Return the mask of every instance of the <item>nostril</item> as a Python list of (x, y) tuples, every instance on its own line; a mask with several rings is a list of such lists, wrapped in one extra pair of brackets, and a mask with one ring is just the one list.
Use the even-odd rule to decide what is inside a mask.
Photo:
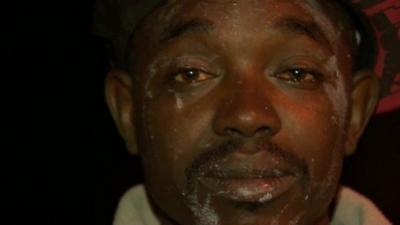
[(262, 127), (257, 128), (255, 132), (253, 133), (256, 135), (272, 135), (274, 134), (274, 130), (270, 127), (266, 126), (262, 126)]
[(231, 128), (227, 127), (229, 128), (224, 128), (224, 131), (225, 135), (231, 136), (240, 135), (244, 135), (243, 132), (242, 133), (239, 129)]
[(256, 129), (247, 129), (249, 130), (232, 128), (229, 127), (224, 129), (224, 134), (230, 136), (243, 136), (250, 137), (254, 136), (273, 135), (274, 131), (271, 127), (265, 126), (261, 126), (263, 127), (259, 127)]

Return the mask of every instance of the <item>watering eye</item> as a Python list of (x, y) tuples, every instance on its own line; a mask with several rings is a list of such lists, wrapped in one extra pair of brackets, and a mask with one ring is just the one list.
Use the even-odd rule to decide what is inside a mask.
[(279, 79), (289, 83), (289, 84), (301, 87), (310, 88), (314, 87), (319, 84), (320, 80), (320, 77), (318, 72), (314, 72), (313, 70), (310, 70), (302, 68), (296, 68), (292, 69), (288, 69), (283, 71), (276, 74), (275, 73), (275, 77)]
[(215, 76), (209, 73), (196, 69), (184, 69), (174, 74), (173, 80), (177, 82), (184, 83), (193, 83), (205, 81), (211, 79), (215, 77)]

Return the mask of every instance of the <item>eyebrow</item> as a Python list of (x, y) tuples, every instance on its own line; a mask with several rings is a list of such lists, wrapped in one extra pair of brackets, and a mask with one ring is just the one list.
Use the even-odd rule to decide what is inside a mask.
[(161, 42), (171, 41), (169, 40), (175, 39), (187, 34), (199, 32), (203, 32), (210, 33), (214, 28), (214, 26), (212, 22), (207, 20), (201, 19), (193, 19), (169, 26), (162, 32), (161, 37)]
[[(287, 31), (295, 34), (302, 35), (306, 36), (311, 39), (322, 45), (327, 45), (329, 42), (323, 31), (321, 29), (314, 21), (303, 20), (296, 17), (287, 17), (280, 20), (273, 25), (275, 29)], [(187, 34), (202, 32), (203, 33), (209, 33), (214, 30), (214, 26), (213, 22), (205, 19), (199, 18), (194, 18), (189, 20), (167, 26), (162, 32), (160, 42), (166, 42), (178, 38)]]
[(329, 43), (328, 39), (325, 35), (323, 31), (321, 29), (315, 22), (311, 21), (302, 20), (298, 18), (294, 17), (287, 17), (277, 22), (274, 26), (277, 29), (283, 30), (291, 32), (295, 34), (304, 35), (312, 39), (320, 44), (324, 44), (325, 45)]

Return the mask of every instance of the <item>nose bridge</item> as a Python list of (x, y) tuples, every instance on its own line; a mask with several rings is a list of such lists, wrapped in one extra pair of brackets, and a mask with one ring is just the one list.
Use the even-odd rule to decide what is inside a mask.
[(223, 99), (216, 114), (214, 123), (216, 133), (220, 135), (239, 135), (249, 137), (260, 134), (267, 135), (273, 135), (279, 131), (280, 127), (280, 120), (276, 112), (273, 104), (271, 100), (273, 97), (273, 92), (265, 79), (257, 79), (257, 74), (249, 74), (241, 76), (235, 81), (231, 81), (228, 88), (230, 90)]
[(243, 77), (237, 81), (235, 86), (234, 91), (231, 95), (232, 97), (232, 101), (230, 101), (232, 107), (237, 111), (246, 114), (253, 114), (262, 108), (269, 107), (268, 105), (270, 104), (268, 99), (267, 94), (262, 92), (263, 88), (259, 86), (264, 86), (259, 82), (249, 76), (245, 76), (247, 77)]

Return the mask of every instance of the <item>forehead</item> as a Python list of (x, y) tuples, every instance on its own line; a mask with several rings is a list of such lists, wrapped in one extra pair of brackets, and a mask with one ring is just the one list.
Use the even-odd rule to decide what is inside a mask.
[[(342, 31), (350, 30), (339, 17), (335, 17), (337, 9), (335, 1), (327, 0), (249, 0), (244, 1), (238, 0), (168, 0), (151, 13), (143, 22), (137, 31), (135, 37), (140, 39), (134, 38), (131, 43), (133, 48), (128, 50), (128, 58), (134, 59), (130, 57), (133, 49), (141, 49), (145, 48), (147, 52), (151, 52), (168, 43), (162, 40), (168, 40), (169, 36), (183, 36), (187, 33), (204, 35), (209, 31), (218, 42), (229, 40), (234, 41), (246, 40), (249, 41), (253, 38), (261, 37), (266, 34), (276, 31), (276, 27), (290, 29), (280, 29), (279, 31), (287, 31), (311, 37), (315, 36), (319, 44), (323, 43), (323, 47), (331, 53), (338, 51), (339, 42), (346, 43), (348, 34)], [(135, 51), (135, 58), (142, 57)], [(278, 24), (283, 26), (273, 26)], [(129, 59), (129, 63), (134, 62)], [(180, 40), (189, 40), (184, 38)], [(253, 34), (257, 35), (250, 37)]]
[[(339, 18), (331, 19), (334, 12), (333, 1), (326, 0), (321, 2), (317, 0), (249, 0), (245, 1), (233, 0), (172, 0), (166, 2), (148, 17), (144, 32), (152, 31), (151, 33), (162, 39), (166, 31), (194, 19), (208, 21), (215, 27), (219, 29), (237, 30), (245, 28), (253, 31), (264, 27), (266, 28), (278, 22), (290, 18), (309, 23), (309, 28), (313, 26), (314, 31), (316, 30), (331, 43), (340, 39), (340, 28), (344, 29), (339, 24)], [(307, 32), (307, 26), (303, 26), (303, 30)], [(246, 34), (245, 29), (240, 35)]]
[(334, 1), (328, 0), (321, 1), (319, 0), (247, 0), (245, 1), (235, 0), (170, 0), (164, 3), (157, 11), (157, 18), (161, 22), (168, 22), (179, 17), (200, 16), (211, 17), (221, 15), (221, 19), (227, 14), (232, 15), (236, 15), (238, 20), (242, 18), (243, 14), (247, 13), (256, 14), (264, 13), (275, 17), (280, 15), (291, 14), (299, 16), (308, 16), (313, 17), (322, 16), (329, 13), (329, 8), (333, 6)]

